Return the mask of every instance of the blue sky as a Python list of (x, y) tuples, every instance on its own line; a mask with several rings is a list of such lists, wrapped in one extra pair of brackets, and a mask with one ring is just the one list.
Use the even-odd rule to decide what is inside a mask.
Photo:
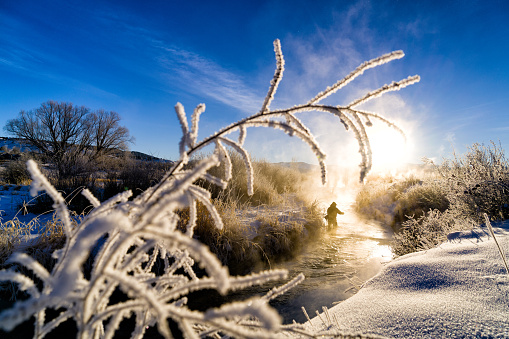
[[(205, 137), (219, 128), (256, 112), (262, 103), (275, 69), (272, 40), (280, 38), (286, 62), (284, 77), (272, 107), (281, 108), (303, 103), (365, 61), (394, 50), (404, 50), (405, 57), (369, 71), (326, 101), (330, 104), (345, 104), (368, 91), (415, 74), (421, 75), (421, 82), (373, 101), (365, 107), (396, 121), (407, 131), (408, 143), (405, 149), (389, 128), (374, 125), (375, 166), (395, 156), (400, 161), (419, 163), (422, 156), (438, 159), (449, 156), (453, 148), (460, 153), (474, 143), (500, 142), (509, 151), (509, 3), (505, 1), (144, 1), (48, 1), (0, 0), (0, 126), (23, 110), (34, 109), (47, 100), (66, 101), (96, 109), (117, 111), (136, 140), (131, 149), (170, 159), (177, 158), (180, 130), (173, 106), (180, 101), (189, 113), (201, 102), (208, 106), (201, 119), (199, 139)], [(300, 116), (313, 132), (328, 154), (331, 163), (340, 164), (359, 163), (354, 138), (338, 121), (322, 113), (307, 113)], [(304, 143), (281, 132), (256, 129), (248, 130), (246, 148), (256, 157), (276, 161), (299, 160), (313, 162), (313, 156)]]

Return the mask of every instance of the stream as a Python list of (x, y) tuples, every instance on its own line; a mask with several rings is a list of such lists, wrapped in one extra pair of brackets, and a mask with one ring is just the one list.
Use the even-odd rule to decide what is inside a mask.
[(280, 264), (272, 268), (284, 268), (288, 270), (291, 279), (301, 272), (305, 275), (306, 279), (294, 288), (269, 303), (277, 309), (283, 318), (283, 323), (291, 323), (293, 319), (298, 322), (305, 322), (306, 318), (300, 307), (304, 306), (310, 317), (316, 316), (315, 310), (322, 312), (322, 306), (331, 307), (355, 294), (362, 284), (378, 273), (384, 264), (391, 260), (393, 256), (389, 245), (393, 235), (392, 228), (373, 221), (367, 221), (357, 217), (351, 206), (353, 202), (348, 195), (336, 199), (339, 209), (343, 211), (345, 215), (337, 215), (338, 227), (328, 232), (319, 240), (291, 261)]

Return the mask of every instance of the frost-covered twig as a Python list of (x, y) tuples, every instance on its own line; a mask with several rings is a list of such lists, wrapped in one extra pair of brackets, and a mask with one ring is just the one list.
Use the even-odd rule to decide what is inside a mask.
[(496, 244), (503, 262), (506, 269), (506, 272), (509, 276), (509, 267), (505, 257), (505, 255), (503, 251), (498, 242), (488, 216), (485, 212), (484, 215), (485, 222)]
[(397, 91), (403, 88), (418, 82), (420, 81), (420, 77), (417, 75), (411, 76), (398, 82), (392, 82), (391, 84), (382, 86), (382, 87), (374, 91), (367, 93), (365, 96), (355, 100), (348, 105), (347, 106), (348, 108), (352, 108), (382, 95), (388, 92), (393, 91)]
[(340, 80), (334, 85), (329, 87), (324, 91), (320, 93), (314, 98), (309, 101), (309, 104), (313, 104), (317, 103), (332, 94), (336, 92), (343, 87), (353, 80), (357, 77), (363, 74), (365, 70), (387, 63), (393, 60), (402, 58), (404, 55), (403, 51), (395, 51), (363, 63), (348, 75), (344, 78)]
[[(346, 119), (353, 119), (347, 115), (358, 113), (366, 117), (373, 116), (382, 120), (401, 133), (401, 129), (387, 119), (373, 113), (363, 112), (354, 109), (354, 107), (380, 96), (390, 91), (395, 91), (420, 81), (420, 77), (416, 75), (400, 81), (389, 84), (369, 93), (345, 106), (335, 106), (319, 105), (318, 102), (332, 94), (369, 69), (403, 57), (404, 53), (400, 51), (392, 52), (371, 60), (362, 64), (347, 76), (322, 92), (305, 104), (295, 106), (285, 109), (270, 110), (269, 106), (273, 99), (284, 70), (284, 61), (279, 40), (274, 41), (277, 64), (276, 71), (270, 87), (261, 109), (258, 113), (243, 119), (226, 127), (197, 143), (187, 141), (193, 138), (188, 129), (184, 109), (180, 103), (176, 105), (176, 111), (182, 126), (183, 136), (180, 145), (180, 156), (179, 165), (187, 162), (188, 157), (200, 150), (204, 147), (235, 131), (240, 131), (238, 145), (242, 146), (246, 135), (246, 127), (252, 127), (263, 126), (260, 118), (269, 119), (285, 117), (292, 131), (287, 134), (294, 135), (304, 140), (311, 132), (300, 120), (296, 119), (295, 114), (307, 111), (342, 112), (340, 120), (346, 129), (352, 129), (355, 134), (359, 144), (359, 152), (362, 158), (361, 165), (360, 181), (362, 181), (371, 168), (370, 162), (366, 159), (370, 157), (371, 151), (368, 139), (362, 137), (364, 128), (363, 122), (357, 126), (347, 123)], [(162, 181), (171, 178), (175, 171), (171, 169)], [(322, 167), (323, 184), (326, 180), (326, 170)], [(325, 158), (321, 158), (321, 154), (315, 152), (321, 165)], [(297, 129), (305, 133), (294, 134)], [(189, 149), (185, 150), (185, 145), (190, 145)], [(370, 120), (365, 126), (371, 126)], [(155, 190), (160, 189), (156, 185)], [(268, 127), (275, 127), (275, 124)]]
[(282, 80), (284, 68), (284, 59), (282, 54), (281, 45), (279, 39), (274, 40), (274, 49), (277, 63), (277, 67), (267, 95), (260, 111), (262, 114), (268, 111), (270, 104), (273, 99), (278, 87), (280, 81)]

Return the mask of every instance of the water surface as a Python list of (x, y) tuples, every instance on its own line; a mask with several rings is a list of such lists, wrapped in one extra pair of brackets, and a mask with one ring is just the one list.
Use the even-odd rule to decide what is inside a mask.
[(271, 305), (277, 309), (283, 317), (285, 323), (290, 323), (294, 319), (298, 322), (303, 322), (307, 320), (300, 308), (304, 306), (311, 318), (316, 315), (315, 310), (322, 312), (322, 306), (331, 307), (337, 302), (347, 299), (355, 293), (361, 284), (378, 273), (384, 264), (392, 259), (392, 254), (389, 244), (393, 234), (391, 228), (376, 222), (363, 220), (354, 213), (351, 206), (352, 200), (345, 196), (336, 200), (338, 207), (346, 214), (338, 216), (338, 228), (331, 230), (292, 261), (277, 265), (277, 268), (284, 268), (289, 270), (291, 279), (301, 272), (307, 277), (303, 282), (283, 295), (272, 301)]

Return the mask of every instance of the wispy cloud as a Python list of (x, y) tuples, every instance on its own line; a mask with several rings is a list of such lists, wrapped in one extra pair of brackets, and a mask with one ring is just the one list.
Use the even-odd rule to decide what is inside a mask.
[(496, 127), (491, 129), (493, 131), (509, 131), (509, 126), (504, 126), (500, 127)]
[(27, 48), (23, 38), (20, 36), (20, 32), (24, 32), (23, 23), (18, 20), (0, 12), (0, 22), (2, 22), (2, 29), (0, 32), (0, 64), (10, 68), (13, 68), (19, 70), (32, 70), (36, 68), (35, 66), (41, 62), (44, 58), (39, 52)]
[(75, 70), (78, 66), (77, 61), (67, 55), (62, 55), (62, 50), (51, 48), (50, 44), (46, 45), (49, 39), (45, 35), (26, 24), (23, 18), (12, 17), (0, 12), (0, 20), (5, 24), (0, 33), (0, 67), (4, 66), (7, 70), (18, 72), (36, 79), (42, 79), (61, 86), (79, 89), (82, 93), (90, 93), (96, 96), (109, 98), (116, 97), (116, 95), (103, 89), (97, 84), (90, 83), (70, 74), (71, 72), (64, 71), (64, 66)]
[[(111, 11), (103, 11), (96, 17), (99, 24), (112, 27), (122, 26), (116, 33), (122, 36), (122, 41), (136, 41), (140, 47), (136, 52), (142, 54), (141, 59), (154, 61), (152, 70), (145, 70), (143, 75), (154, 78), (166, 86), (166, 90), (174, 93), (179, 91), (210, 98), (245, 113), (253, 113), (259, 110), (264, 98), (247, 85), (246, 79), (239, 75), (237, 71), (229, 69), (215, 61), (194, 51), (174, 43), (160, 30), (151, 28), (149, 23), (144, 22), (142, 18), (137, 19), (120, 17)], [(140, 72), (140, 69), (131, 71)]]
[(161, 43), (157, 46), (161, 54), (156, 58), (160, 66), (166, 70), (165, 75), (172, 84), (179, 83), (181, 88), (192, 93), (206, 96), (247, 113), (255, 113), (259, 108), (264, 99), (259, 95), (255, 94), (253, 90), (248, 87), (243, 79), (234, 72), (228, 70), (216, 63), (196, 53), (173, 46), (166, 46)]

